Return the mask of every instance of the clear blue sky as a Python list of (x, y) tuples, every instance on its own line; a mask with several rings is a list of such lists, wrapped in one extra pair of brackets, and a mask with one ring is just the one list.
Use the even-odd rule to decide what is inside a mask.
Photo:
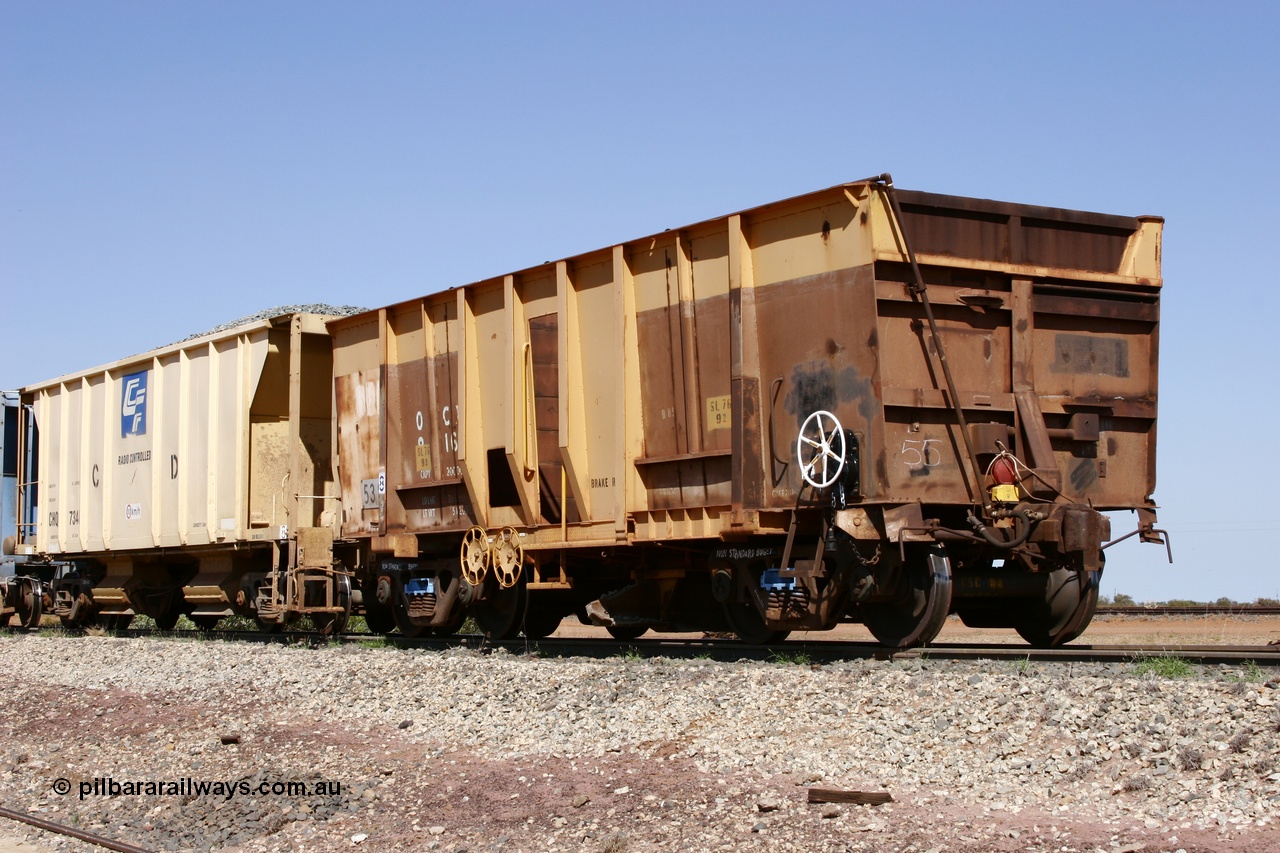
[(887, 170), (907, 188), (1165, 219), (1158, 501), (1163, 524), (1173, 531), (1176, 563), (1168, 567), (1161, 549), (1126, 541), (1111, 551), (1103, 589), (1146, 599), (1280, 596), (1275, 495), (1280, 454), (1267, 436), (1278, 425), (1276, 239), (1280, 113), (1280, 3), (832, 3), (20, 2), (0, 0), (0, 387), (15, 387), (124, 357), (270, 306), (307, 301), (377, 306)]

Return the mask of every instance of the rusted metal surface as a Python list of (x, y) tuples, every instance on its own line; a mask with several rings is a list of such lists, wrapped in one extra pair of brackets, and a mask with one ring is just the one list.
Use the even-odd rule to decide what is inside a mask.
[[(550, 625), (571, 612), (602, 613), (616, 625), (677, 625), (763, 637), (860, 618), (886, 644), (925, 643), (949, 608), (970, 622), (1013, 627), (1032, 642), (1053, 645), (1077, 636), (1092, 615), (1109, 527), (1100, 509), (1137, 509), (1142, 541), (1168, 543), (1153, 515), (1162, 221), (894, 190), (886, 174), (522, 270), (322, 325), (322, 318), (291, 314), (32, 387), (23, 392), (45, 437), (33, 551), (86, 556), (83, 569), (49, 597), (57, 615), (213, 619), (233, 609), (276, 623), (308, 611), (336, 631), (355, 601), (372, 624), (413, 634), (457, 626), (467, 607), (496, 632)], [(504, 545), (501, 571), (464, 575), (465, 542)], [(823, 476), (803, 464), (807, 446), (821, 451)]]
[[(504, 366), (482, 355), (489, 334), (441, 371), (502, 377), (507, 388), (532, 384), (528, 403), (496, 410), (511, 429), (483, 423), (484, 454), (504, 438), (529, 450), (523, 475), (539, 498), (537, 518), (512, 518), (527, 527), (560, 523), (562, 502), (573, 508), (615, 480), (617, 465), (582, 454), (591, 464), (567, 477), (568, 495), (558, 495), (560, 472), (577, 444), (611, 432), (619, 418), (638, 426), (638, 446), (620, 449), (624, 475), (634, 478), (625, 506), (645, 512), (686, 508), (783, 509), (793, 504), (802, 484), (794, 467), (780, 461), (805, 415), (825, 407), (866, 440), (863, 493), (868, 501), (970, 503), (979, 478), (963, 460), (966, 437), (957, 423), (959, 412), (979, 431), (1001, 424), (1047, 480), (1057, 467), (1064, 495), (1100, 505), (1137, 506), (1149, 495), (1158, 283), (1143, 259), (1159, 255), (1147, 220), (901, 191), (902, 225), (925, 259), (955, 261), (920, 265), (937, 321), (933, 332), (916, 302), (905, 253), (886, 250), (903, 239), (866, 187), (841, 188), (736, 216), (734, 235), (725, 219), (621, 246), (622, 269), (604, 259), (565, 261), (558, 279), (539, 268), (512, 275), (507, 297), (479, 285), (463, 299), (473, 319), (523, 313), (524, 323), (500, 322), (519, 356)], [(555, 306), (579, 300), (586, 268), (604, 284), (631, 290), (633, 338), (622, 335), (599, 352), (637, 367), (636, 386), (621, 389), (639, 408), (602, 407), (575, 387), (572, 349), (610, 339), (560, 311), (531, 312), (523, 282), (551, 281)], [(424, 437), (432, 458), (447, 452), (433, 432), (410, 430), (410, 419), (446, 384), (438, 374), (430, 383), (402, 351), (388, 368), (389, 454), (399, 461), (393, 479), (422, 478), (410, 445)], [(1102, 425), (1095, 447), (1060, 437), (1080, 412), (1095, 414)], [(470, 487), (469, 499), (491, 505), (501, 465)], [(953, 408), (938, 350), (943, 341), (950, 357), (959, 409)], [(756, 499), (734, 504), (734, 479), (771, 484), (760, 491), (738, 488)], [(431, 522), (405, 517), (404, 530), (429, 530)], [(749, 293), (750, 329), (743, 321), (743, 292)], [(1041, 268), (1036, 277), (1013, 274), (1027, 265)], [(617, 316), (606, 303), (596, 320)], [(371, 479), (375, 465), (365, 463), (361, 480)]]
[[(761, 636), (797, 627), (825, 627), (853, 612), (895, 637), (920, 638), (949, 606), (973, 619), (1002, 622), (1053, 644), (1081, 630), (1092, 610), (1106, 529), (1096, 510), (1152, 508), (1162, 222), (1152, 217), (1123, 217), (895, 190), (883, 175), (521, 271), (334, 323), (336, 420), (346, 536), (373, 538), (392, 530), (418, 536), (422, 550), (446, 550), (430, 534), (513, 529), (538, 570), (556, 560), (564, 590), (589, 577), (661, 591), (655, 618), (684, 593), (666, 576), (711, 582), (716, 543), (761, 540), (766, 559), (721, 561), (738, 594), (719, 601), (741, 629)], [(801, 423), (818, 411), (833, 417), (847, 452), (831, 482), (807, 483), (794, 454)], [(1040, 623), (1025, 625), (1017, 607), (965, 601), (980, 586), (1003, 580), (987, 571), (992, 562), (1057, 580), (1008, 586), (1037, 601)], [(615, 547), (685, 543), (682, 561), (644, 549), (624, 555)], [(999, 491), (989, 468), (997, 458), (1015, 477)], [(922, 607), (909, 604), (914, 584), (937, 585)], [(371, 499), (354, 497), (380, 477), (386, 488)], [(601, 614), (637, 597), (613, 594)]]

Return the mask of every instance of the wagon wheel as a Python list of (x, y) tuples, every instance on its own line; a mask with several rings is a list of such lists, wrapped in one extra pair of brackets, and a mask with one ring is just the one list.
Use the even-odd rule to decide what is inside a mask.
[[(783, 642), (789, 634), (788, 630), (769, 629), (763, 616), (752, 600), (740, 601), (736, 587), (723, 604), (725, 618), (735, 635), (743, 642), (754, 645), (767, 645)], [(750, 566), (735, 564), (733, 570), (736, 584), (744, 582), (758, 587), (764, 567), (763, 563), (758, 562)], [(738, 575), (744, 572), (748, 574), (739, 580)]]
[(912, 548), (907, 551), (907, 558), (897, 575), (896, 586), (889, 601), (860, 604), (859, 613), (865, 625), (882, 645), (893, 648), (904, 648), (927, 645), (941, 630), (949, 613), (952, 594), (952, 580), (949, 560), (941, 547)]
[(735, 634), (742, 642), (754, 645), (768, 645), (783, 642), (790, 632), (786, 630), (776, 630), (768, 628), (763, 618), (750, 602), (740, 603), (732, 601), (724, 603), (725, 616)]
[(20, 586), (15, 603), (15, 610), (18, 617), (20, 627), (25, 630), (31, 630), (39, 627), (43, 608), (42, 601), (42, 595), (39, 582), (34, 581), (26, 582), (19, 581)]
[[(388, 595), (389, 599), (388, 608), (391, 614), (395, 625), (403, 636), (410, 639), (415, 639), (429, 636), (432, 630), (429, 624), (425, 624), (411, 616), (408, 609), (409, 605), (403, 590), (402, 582), (398, 581), (393, 585), (388, 580)], [(379, 594), (383, 590), (380, 579)]]
[[(156, 613), (153, 617), (158, 630), (169, 632), (175, 630), (178, 619), (184, 615), (183, 606), (184, 602), (180, 591), (175, 594), (169, 594), (164, 608)], [(133, 619), (129, 616), (122, 626), (115, 630), (123, 630)]]
[(384, 576), (379, 578), (375, 585), (372, 597), (366, 592), (364, 598), (364, 615), (368, 632), (375, 634), (389, 634), (397, 628), (395, 617), (390, 604), (391, 598), (390, 579)]
[(332, 635), (339, 634), (345, 631), (351, 614), (351, 583), (349, 575), (334, 573), (334, 604), (345, 608), (339, 612), (311, 613), (312, 624), (319, 633), (325, 635)]
[(803, 423), (797, 436), (796, 451), (801, 474), (805, 481), (815, 488), (826, 488), (835, 482), (843, 470), (847, 451), (843, 427), (834, 415), (824, 410), (818, 410), (809, 415)]
[(409, 615), (407, 611), (407, 606), (402, 596), (398, 596), (396, 601), (392, 608), (396, 625), (404, 637), (411, 639), (427, 637), (433, 632), (429, 625), (416, 624)]
[(465, 534), (462, 543), (460, 553), (460, 561), (462, 576), (466, 581), (474, 586), (478, 586), (482, 584), (490, 565), (490, 551), (484, 530), (479, 527), (472, 527)]
[(629, 625), (623, 626), (613, 625), (606, 628), (609, 634), (616, 639), (624, 642), (637, 639), (648, 631), (649, 627), (645, 625)]
[(256, 616), (259, 632), (269, 634), (273, 634), (282, 632), (285, 626), (283, 622), (266, 619), (261, 616)]
[(523, 626), (523, 634), (530, 639), (540, 639), (548, 637), (558, 629), (564, 616), (556, 611), (540, 610), (530, 610), (525, 616)]
[(448, 620), (442, 625), (436, 626), (431, 629), (432, 633), (437, 636), (451, 636), (457, 633), (466, 619), (466, 609), (462, 606), (460, 602), (454, 601), (453, 610)]
[(1090, 624), (1097, 605), (1101, 571), (1091, 572), (1079, 567), (1061, 567), (1047, 574), (1045, 591), (1042, 600), (1031, 600), (1024, 608), (1020, 618), (1014, 625), (1015, 630), (1031, 645), (1044, 648), (1060, 646), (1078, 637)]
[(523, 549), (519, 542), (518, 533), (511, 527), (503, 529), (490, 545), (490, 562), (500, 587), (506, 589), (513, 587), (519, 580), (523, 563)]
[(118, 632), (126, 630), (132, 623), (134, 619), (134, 615), (130, 614), (108, 614), (106, 615), (100, 615), (97, 619), (99, 626), (110, 632)]
[(491, 590), (486, 598), (476, 606), (474, 613), (477, 623), (487, 639), (492, 641), (511, 639), (519, 632), (525, 615), (526, 590), (524, 583), (518, 583), (508, 588), (497, 587)]

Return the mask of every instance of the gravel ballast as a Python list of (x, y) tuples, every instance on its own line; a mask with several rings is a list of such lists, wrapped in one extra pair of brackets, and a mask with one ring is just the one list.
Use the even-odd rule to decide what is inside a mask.
[[(1280, 850), (1280, 714), (1276, 672), (1250, 667), (1192, 667), (1186, 678), (1161, 678), (1132, 665), (857, 661), (817, 667), (801, 661), (718, 663), (700, 660), (574, 659), (349, 645), (316, 648), (160, 639), (8, 635), (0, 638), (0, 659), (15, 689), (0, 709), (0, 803), (152, 849), (179, 850), (713, 850), (1107, 850)], [(80, 785), (94, 781), (218, 780), (253, 787), (254, 794), (79, 796)], [(884, 806), (808, 805), (805, 787), (891, 793), (895, 802)], [(342, 791), (316, 797), (256, 792), (287, 781), (338, 782)], [(82, 843), (39, 834), (45, 849), (91, 849)], [(70, 795), (53, 793), (57, 778), (71, 783)]]

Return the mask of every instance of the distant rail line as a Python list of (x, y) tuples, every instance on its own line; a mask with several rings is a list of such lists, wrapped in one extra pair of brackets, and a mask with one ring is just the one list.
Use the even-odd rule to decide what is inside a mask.
[(1095, 615), (1102, 616), (1114, 615), (1133, 616), (1280, 616), (1280, 606), (1268, 605), (1234, 604), (1230, 605), (1203, 604), (1199, 605), (1131, 605), (1125, 606), (1099, 605)]

